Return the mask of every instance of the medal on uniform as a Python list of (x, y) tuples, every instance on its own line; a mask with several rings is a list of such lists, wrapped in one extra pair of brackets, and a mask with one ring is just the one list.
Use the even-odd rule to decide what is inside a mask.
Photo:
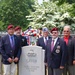
[(58, 44), (56, 51), (56, 53), (60, 53), (60, 46)]
[(56, 53), (60, 53), (60, 50), (58, 49), (56, 49)]
[(21, 40), (24, 42), (24, 39)]

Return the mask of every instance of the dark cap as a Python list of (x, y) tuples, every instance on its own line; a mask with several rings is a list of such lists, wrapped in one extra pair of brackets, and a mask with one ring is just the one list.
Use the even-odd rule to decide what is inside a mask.
[(16, 32), (18, 30), (22, 28), (20, 26), (16, 26), (15, 29)]
[(42, 31), (44, 32), (48, 32), (48, 28), (47, 27), (43, 27)]
[(7, 28), (8, 30), (15, 27), (11, 24), (10, 26), (9, 24)]
[(51, 34), (52, 32), (53, 31), (58, 31), (58, 28), (55, 27), (51, 29)]

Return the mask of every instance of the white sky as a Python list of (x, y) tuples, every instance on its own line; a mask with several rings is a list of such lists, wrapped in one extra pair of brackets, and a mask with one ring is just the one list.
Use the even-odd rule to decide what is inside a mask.
[[(37, 2), (40, 4), (42, 4), (43, 0), (37, 0), (39, 1)], [(46, 1), (50, 1), (48, 0), (44, 0), (44, 1), (48, 2)]]
[(38, 3), (41, 4), (42, 4), (43, 0), (38, 0)]

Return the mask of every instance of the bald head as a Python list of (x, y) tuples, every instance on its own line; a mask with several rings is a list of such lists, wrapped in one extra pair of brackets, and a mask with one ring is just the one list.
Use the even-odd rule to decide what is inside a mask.
[(69, 25), (65, 26), (64, 27), (63, 32), (64, 36), (68, 37), (69, 35), (70, 37), (70, 33), (71, 29)]

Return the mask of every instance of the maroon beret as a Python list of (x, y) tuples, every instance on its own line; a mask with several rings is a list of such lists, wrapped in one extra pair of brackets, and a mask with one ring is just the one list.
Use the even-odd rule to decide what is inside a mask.
[(15, 27), (12, 25), (8, 25), (7, 29), (9, 30), (10, 29)]
[(58, 31), (58, 28), (55, 27), (51, 29), (51, 34), (52, 32), (53, 31)]
[(18, 30), (22, 28), (20, 26), (16, 26), (15, 29), (16, 32)]

